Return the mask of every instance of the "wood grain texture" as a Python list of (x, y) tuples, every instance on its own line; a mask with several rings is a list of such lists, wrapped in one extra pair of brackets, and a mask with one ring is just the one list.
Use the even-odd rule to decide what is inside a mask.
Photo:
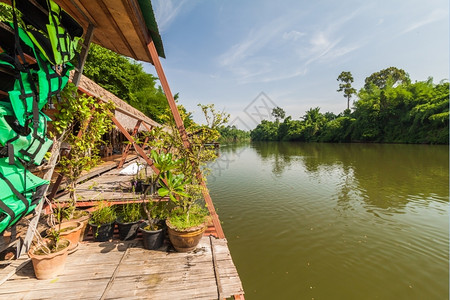
[[(0, 286), (0, 298), (21, 299), (100, 299), (103, 294), (104, 299), (217, 299), (218, 293), (217, 280), (216, 276), (220, 276), (221, 288), (221, 297), (226, 298), (243, 293), (242, 285), (228, 249), (226, 239), (217, 239), (204, 236), (196, 250), (188, 253), (182, 253), (174, 252), (167, 241), (160, 250), (144, 250), (140, 239), (126, 242), (118, 241), (100, 243), (84, 242), (78, 246), (78, 250), (68, 257), (64, 273), (52, 280), (36, 280), (31, 263), (26, 264), (14, 275)], [(215, 275), (212, 255), (214, 251), (217, 266)]]

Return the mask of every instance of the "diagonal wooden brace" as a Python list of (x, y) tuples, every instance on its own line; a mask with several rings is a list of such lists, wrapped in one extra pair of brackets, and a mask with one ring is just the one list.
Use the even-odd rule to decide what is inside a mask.
[[(131, 146), (131, 142), (130, 144), (128, 144), (123, 152), (121, 160), (119, 163), (118, 168), (121, 169), (125, 161), (129, 151), (132, 145)], [(131, 136), (134, 138), (137, 133), (140, 126), (142, 122), (142, 120), (138, 120), (136, 124), (132, 134)]]

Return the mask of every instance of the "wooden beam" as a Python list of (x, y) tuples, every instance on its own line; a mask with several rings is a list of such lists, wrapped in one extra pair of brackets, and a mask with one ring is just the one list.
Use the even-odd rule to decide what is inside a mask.
[(137, 58), (137, 56), (135, 52), (129, 43), (127, 39), (119, 26), (110, 11), (107, 4), (105, 4), (104, 0), (97, 0), (98, 5), (100, 6), (107, 18), (109, 22), (114, 29), (117, 33), (126, 47), (130, 52), (131, 56), (133, 56), (133, 58)]
[(143, 126), (149, 131), (151, 131), (153, 126), (149, 124), (148, 126), (146, 123), (143, 123)]
[(72, 82), (75, 86), (78, 86), (83, 72), (84, 67), (88, 54), (94, 31), (94, 24), (90, 23), (87, 29), (87, 31), (85, 35), (85, 39), (83, 43), (83, 47), (80, 54), (78, 67), (75, 72), (73, 77)]
[(186, 148), (190, 148), (190, 143), (185, 129), (183, 121), (178, 111), (177, 106), (170, 88), (164, 72), (156, 49), (153, 40), (150, 40), (147, 46), (161, 84), (174, 118), (177, 128), (180, 133), (183, 143)]
[[(156, 70), (160, 81), (173, 115), (178, 130), (182, 139), (185, 148), (190, 150), (190, 143), (182, 120), (178, 110), (173, 96), (163, 69), (156, 49), (153, 40), (150, 40), (147, 46)], [(225, 236), (217, 214), (207, 188), (200, 170), (197, 170), (197, 178), (203, 188), (203, 196), (213, 221), (214, 226), (216, 229), (217, 234), (219, 238), (225, 238)]]
[(135, 27), (141, 29), (137, 31), (138, 36), (142, 43), (142, 46), (145, 50), (146, 46), (146, 43), (149, 38), (149, 34), (148, 29), (143, 16), (142, 13), (141, 9), (137, 0), (122, 0), (122, 2), (125, 8), (126, 9), (131, 21)]
[(120, 123), (116, 118), (112, 112), (111, 114), (111, 118), (113, 122), (117, 127), (124, 135), (130, 142), (134, 147), (139, 155), (143, 158), (156, 174), (160, 173), (153, 163), (153, 162), (147, 155), (143, 149), (136, 143), (134, 139)]
[[(88, 22), (86, 23), (93, 24), (96, 28), (98, 25), (95, 19), (90, 13), (83, 5), (79, 0), (69, 0), (69, 2), (73, 5), (80, 15), (84, 16), (82, 17)], [(70, 8), (70, 5), (65, 5), (65, 9)], [(67, 0), (63, 2), (67, 2), (68, 0)]]
[[(129, 144), (128, 144), (122, 154), (122, 157), (117, 168), (119, 169), (122, 168), (123, 165), (125, 161), (129, 151), (131, 147), (131, 143)], [(134, 138), (134, 137), (137, 133), (140, 126), (142, 122), (141, 120), (138, 120), (133, 131), (133, 132), (131, 136)]]
[(209, 236), (211, 249), (212, 258), (213, 266), (214, 271), (216, 280), (218, 294), (218, 298), (216, 299), (223, 299), (222, 294), (223, 296), (223, 290), (220, 278), (218, 262), (217, 261), (213, 240), (216, 238), (212, 236)]

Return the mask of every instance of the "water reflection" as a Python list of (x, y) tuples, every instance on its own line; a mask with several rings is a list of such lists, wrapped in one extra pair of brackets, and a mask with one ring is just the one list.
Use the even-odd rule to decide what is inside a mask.
[[(448, 184), (449, 180), (448, 167), (448, 146), (411, 145), (361, 144), (288, 143), (253, 143), (252, 147), (262, 160), (272, 164), (272, 174), (279, 177), (291, 168), (303, 168), (311, 176), (319, 178), (328, 173), (339, 173), (336, 184), (339, 189), (338, 196), (338, 204), (342, 207), (350, 207), (346, 202), (353, 198), (348, 195), (353, 192), (359, 195), (366, 204), (368, 210), (376, 207), (389, 212), (400, 212), (416, 195), (423, 199), (431, 199), (439, 201), (448, 201)], [(303, 166), (298, 166), (299, 161)]]
[(217, 177), (222, 176), (222, 173), (230, 168), (230, 165), (236, 162), (239, 158), (244, 150), (248, 147), (248, 143), (234, 143), (222, 145), (217, 159), (213, 162), (208, 164), (208, 168), (212, 170), (208, 177), (208, 181), (212, 182), (216, 181)]
[(212, 170), (217, 179), (209, 186), (225, 232), (248, 299), (448, 299), (448, 193), (448, 146), (345, 144), (259, 143), (241, 147), (221, 147), (222, 154), (219, 163), (221, 174)]

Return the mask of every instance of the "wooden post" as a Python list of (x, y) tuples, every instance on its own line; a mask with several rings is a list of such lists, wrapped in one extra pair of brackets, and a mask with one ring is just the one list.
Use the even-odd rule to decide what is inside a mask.
[(90, 23), (87, 29), (87, 30), (84, 41), (82, 45), (82, 49), (79, 57), (80, 61), (78, 68), (75, 72), (73, 77), (72, 82), (75, 86), (78, 86), (83, 72), (85, 61), (86, 61), (90, 45), (93, 35), (94, 29), (94, 25)]
[[(150, 37), (150, 40), (147, 45), (148, 49), (157, 73), (171, 110), (174, 117), (175, 123), (180, 134), (184, 145), (188, 150), (190, 147), (190, 143), (182, 120), (178, 110), (167, 80), (164, 72), (156, 49), (153, 41)], [(225, 238), (224, 233), (216, 212), (211, 198), (208, 190), (199, 169), (197, 175), (197, 176), (203, 188), (203, 195), (214, 224), (218, 237), (219, 238)]]

